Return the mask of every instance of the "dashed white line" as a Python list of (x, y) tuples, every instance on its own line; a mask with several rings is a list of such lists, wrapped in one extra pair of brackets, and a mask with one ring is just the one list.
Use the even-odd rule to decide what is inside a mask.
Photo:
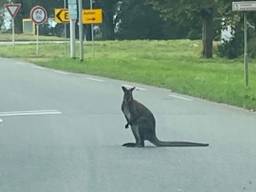
[(192, 102), (190, 101), (193, 101), (193, 99), (181, 96), (172, 94), (170, 94), (169, 97), (171, 97), (182, 100), (188, 101)]
[(57, 110), (34, 110), (32, 111), (16, 111), (4, 112), (0, 112), (0, 117), (4, 117), (19, 116), (26, 116), (41, 115), (56, 115), (61, 114), (63, 113)]
[(4, 120), (0, 119), (0, 123), (4, 122), (2, 121)]
[(90, 77), (85, 78), (88, 80), (99, 82), (104, 82), (104, 80)]
[(147, 89), (140, 87), (130, 85), (124, 84), (121, 85), (128, 88), (136, 87), (136, 90), (143, 91), (147, 91)]

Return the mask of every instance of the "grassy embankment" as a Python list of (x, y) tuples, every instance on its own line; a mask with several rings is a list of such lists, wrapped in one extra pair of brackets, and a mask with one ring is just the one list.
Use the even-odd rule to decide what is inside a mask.
[(85, 49), (85, 62), (79, 62), (79, 59), (75, 60), (68, 58), (67, 45), (63, 44), (49, 44), (40, 46), (40, 56), (35, 57), (35, 45), (18, 45), (14, 48), (11, 46), (0, 46), (0, 56), (18, 58), (30, 61), (42, 66), (63, 70), (81, 73), (85, 73), (99, 75), (119, 79), (143, 83), (168, 88), (177, 92), (203, 98), (210, 100), (234, 105), (250, 109), (256, 110), (256, 60), (250, 60), (250, 86), (246, 89), (244, 86), (243, 73), (243, 62), (242, 58), (234, 60), (223, 59), (216, 56), (212, 59), (206, 59), (200, 58), (201, 45), (200, 41), (178, 40), (172, 40), (168, 41), (116, 41), (96, 42), (94, 48), (95, 54), (92, 53), (92, 48), (91, 44), (86, 44)]

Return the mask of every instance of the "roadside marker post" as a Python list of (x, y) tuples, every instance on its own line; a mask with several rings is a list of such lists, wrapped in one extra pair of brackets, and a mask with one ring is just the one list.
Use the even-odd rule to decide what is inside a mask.
[(248, 88), (249, 84), (249, 72), (248, 59), (247, 42), (248, 38), (247, 37), (247, 27), (248, 29), (247, 13), (245, 12), (250, 11), (256, 11), (256, 1), (242, 1), (238, 2), (232, 2), (232, 11), (234, 11), (243, 12), (244, 16), (244, 75), (245, 87)]
[(14, 48), (15, 45), (15, 23), (14, 19), (16, 16), (21, 7), (21, 4), (19, 3), (12, 3), (10, 4), (6, 4), (4, 5), (7, 10), (11, 16), (12, 18), (12, 42)]
[(36, 5), (38, 6), (35, 6), (31, 9), (30, 14), (32, 20), (36, 25), (36, 38), (37, 36), (36, 40), (37, 44), (36, 42), (36, 54), (38, 57), (39, 53), (39, 25), (44, 23), (46, 22), (48, 18), (47, 16), (47, 12), (44, 7), (40, 6)]

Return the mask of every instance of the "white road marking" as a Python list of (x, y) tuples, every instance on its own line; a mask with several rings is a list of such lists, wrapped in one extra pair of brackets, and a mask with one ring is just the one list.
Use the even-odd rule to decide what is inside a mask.
[(42, 115), (55, 115), (62, 114), (62, 112), (55, 110), (34, 110), (32, 111), (16, 111), (4, 112), (0, 112), (0, 117), (4, 117), (19, 116), (27, 116)]
[(130, 85), (126, 84), (122, 84), (122, 86), (129, 88), (136, 87), (136, 90), (143, 91), (147, 91), (147, 89), (140, 87)]
[(188, 101), (192, 102), (190, 101), (193, 101), (193, 99), (181, 96), (172, 94), (170, 94), (169, 97), (171, 97), (182, 100)]
[(2, 121), (4, 120), (0, 119), (0, 123), (4, 122)]
[(40, 66), (32, 65), (33, 68), (41, 70), (46, 70), (46, 68)]
[(69, 75), (69, 73), (67, 72), (56, 70), (50, 70), (52, 71), (59, 74), (65, 75)]
[(90, 77), (85, 78), (88, 80), (99, 82), (104, 82), (104, 80)]

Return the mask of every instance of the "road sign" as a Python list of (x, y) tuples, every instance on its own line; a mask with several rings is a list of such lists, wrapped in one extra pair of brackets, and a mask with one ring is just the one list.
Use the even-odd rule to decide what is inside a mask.
[(32, 8), (30, 14), (31, 17), (34, 23), (38, 24), (42, 24), (46, 22), (48, 17), (47, 16), (47, 11), (41, 6), (36, 6)]
[(249, 71), (248, 60), (247, 43), (247, 30), (248, 26), (247, 17), (247, 11), (256, 11), (256, 1), (242, 1), (240, 2), (232, 2), (232, 11), (239, 11), (243, 12), (244, 16), (244, 72), (245, 86), (248, 87), (249, 83)]
[[(83, 9), (82, 13), (83, 19), (82, 19), (83, 24), (98, 24), (102, 23), (102, 9)], [(62, 23), (69, 22), (70, 17), (69, 16), (69, 10), (64, 8), (58, 8), (60, 9), (55, 9), (55, 21), (58, 23)]]
[(60, 23), (64, 23), (69, 22), (69, 14), (68, 9), (63, 8), (61, 9), (55, 9), (55, 22)]
[(235, 11), (256, 11), (256, 1), (243, 1), (239, 2), (232, 2), (232, 10)]
[(14, 4), (5, 4), (5, 8), (7, 9), (9, 13), (12, 17), (13, 18), (16, 16), (21, 7), (21, 4), (20, 3), (16, 3)]
[(83, 23), (86, 24), (98, 24), (102, 23), (102, 9), (86, 9), (84, 10), (83, 11)]

